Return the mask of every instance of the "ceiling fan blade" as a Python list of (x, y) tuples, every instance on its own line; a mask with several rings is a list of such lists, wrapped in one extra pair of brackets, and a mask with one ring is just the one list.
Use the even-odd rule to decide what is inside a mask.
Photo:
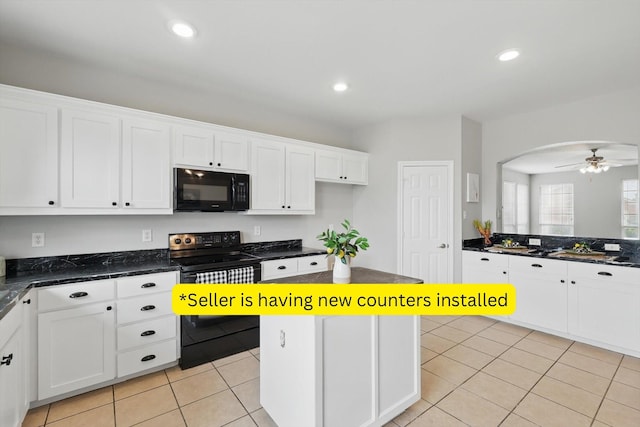
[(555, 166), (555, 168), (562, 168), (575, 166), (582, 165), (586, 162), (578, 162), (580, 163), (575, 163), (563, 165)]

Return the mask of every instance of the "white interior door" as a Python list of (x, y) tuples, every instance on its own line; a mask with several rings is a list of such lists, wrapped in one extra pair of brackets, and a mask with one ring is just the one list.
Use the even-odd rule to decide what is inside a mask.
[(398, 259), (399, 273), (405, 275), (422, 279), (426, 283), (451, 283), (453, 276), (453, 255), (452, 251), (453, 227), (453, 163), (448, 161), (436, 162), (424, 161), (426, 162), (399, 162), (399, 242)]

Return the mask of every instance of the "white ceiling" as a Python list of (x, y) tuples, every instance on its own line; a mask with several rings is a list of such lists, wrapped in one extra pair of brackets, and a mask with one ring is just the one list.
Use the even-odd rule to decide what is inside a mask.
[[(97, 0), (0, 0), (0, 42), (133, 75), (147, 76), (171, 85), (190, 85), (207, 94), (232, 93), (246, 100), (344, 127), (351, 128), (396, 117), (462, 115), (482, 121), (640, 85), (640, 1), (634, 0), (463, 0), (291, 1)], [(167, 30), (167, 20), (183, 19), (195, 25), (199, 35), (191, 40), (178, 39)], [(513, 46), (522, 50), (521, 57), (509, 63), (498, 63), (496, 54)], [(330, 88), (340, 78), (352, 86), (346, 93), (336, 94)]]
[(507, 162), (503, 163), (503, 167), (519, 172), (528, 174), (558, 173), (578, 170), (587, 165), (586, 158), (592, 156), (591, 149), (598, 148), (596, 155), (603, 157), (603, 161), (612, 166), (629, 166), (638, 164), (638, 147), (634, 145), (614, 143), (605, 141), (583, 141), (579, 142), (562, 143), (544, 147), (523, 154)]

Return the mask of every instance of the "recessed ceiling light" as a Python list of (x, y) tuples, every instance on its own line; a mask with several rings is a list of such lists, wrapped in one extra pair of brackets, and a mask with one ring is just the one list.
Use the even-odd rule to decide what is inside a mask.
[(509, 49), (502, 52), (498, 55), (498, 59), (503, 62), (510, 61), (516, 58), (520, 55), (520, 52), (516, 49)]
[(195, 36), (196, 32), (193, 26), (181, 21), (172, 21), (168, 24), (172, 32), (177, 35), (184, 38), (191, 38)]
[(347, 90), (348, 89), (348, 85), (346, 83), (342, 82), (338, 82), (334, 84), (333, 89), (334, 91), (339, 92), (343, 92)]

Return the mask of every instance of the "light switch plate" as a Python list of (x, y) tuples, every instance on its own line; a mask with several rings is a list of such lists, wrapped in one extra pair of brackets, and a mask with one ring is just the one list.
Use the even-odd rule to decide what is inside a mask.
[(528, 242), (528, 245), (531, 246), (540, 246), (541, 244), (541, 239), (534, 238), (530, 238)]
[(605, 251), (620, 251), (620, 245), (618, 244), (610, 243), (606, 243), (604, 246)]
[(261, 226), (254, 226), (254, 236), (260, 236), (261, 234)]

